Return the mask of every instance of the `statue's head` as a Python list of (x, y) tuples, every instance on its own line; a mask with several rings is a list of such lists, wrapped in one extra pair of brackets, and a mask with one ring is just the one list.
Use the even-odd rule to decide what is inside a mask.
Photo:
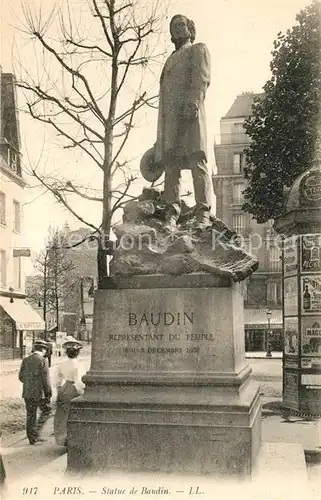
[(194, 22), (183, 15), (178, 14), (178, 15), (173, 16), (170, 22), (171, 41), (175, 44), (175, 41), (180, 40), (188, 41), (189, 39), (192, 44), (195, 39), (196, 31)]

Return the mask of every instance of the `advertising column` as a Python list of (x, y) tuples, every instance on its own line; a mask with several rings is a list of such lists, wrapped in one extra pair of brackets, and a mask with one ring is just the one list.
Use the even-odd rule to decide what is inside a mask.
[(299, 247), (299, 236), (292, 236), (284, 240), (283, 247), (283, 328), (284, 335), (283, 350), (283, 404), (287, 407), (292, 409), (299, 410), (299, 386), (300, 380), (299, 365), (299, 346), (300, 340), (299, 317)]
[(321, 413), (321, 403), (320, 399), (321, 393), (321, 234), (308, 234), (300, 236), (300, 283), (301, 303), (300, 326), (301, 333), (300, 352), (301, 364), (300, 362), (301, 373), (300, 388), (301, 410), (314, 413)]

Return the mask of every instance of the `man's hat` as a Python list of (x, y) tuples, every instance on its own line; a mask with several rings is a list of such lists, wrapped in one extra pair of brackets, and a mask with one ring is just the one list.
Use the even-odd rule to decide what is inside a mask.
[(48, 342), (45, 341), (40, 339), (38, 339), (34, 341), (34, 346), (40, 346), (47, 349), (50, 347)]
[(164, 166), (155, 163), (155, 149), (154, 147), (147, 150), (142, 157), (140, 163), (140, 169), (141, 173), (145, 180), (149, 182), (154, 182), (158, 180), (164, 172)]
[(65, 339), (63, 343), (62, 342), (62, 347), (66, 349), (66, 348), (81, 349), (83, 346), (81, 342), (80, 342), (71, 335), (67, 335)]

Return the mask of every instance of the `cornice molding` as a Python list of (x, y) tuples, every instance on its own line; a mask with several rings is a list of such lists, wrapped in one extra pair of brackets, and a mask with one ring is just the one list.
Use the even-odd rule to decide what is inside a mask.
[(6, 175), (13, 181), (21, 187), (23, 188), (28, 184), (22, 178), (13, 172), (10, 168), (5, 166), (2, 163), (0, 166), (0, 171)]

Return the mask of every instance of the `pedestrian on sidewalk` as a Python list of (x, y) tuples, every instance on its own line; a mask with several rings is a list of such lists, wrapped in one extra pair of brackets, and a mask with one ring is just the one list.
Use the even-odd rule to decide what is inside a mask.
[[(51, 412), (50, 402), (52, 394), (49, 373), (48, 361), (43, 357), (46, 355), (48, 346), (46, 342), (38, 339), (34, 344), (33, 351), (29, 356), (25, 357), (22, 361), (19, 373), (19, 379), (23, 384), (23, 391), (22, 396), (25, 401), (27, 418), (26, 421), (26, 430), (27, 436), (31, 445), (43, 441), (40, 437), (40, 432), (44, 424), (49, 417)], [(39, 407), (41, 414), (37, 422), (37, 411)]]
[(5, 468), (2, 457), (1, 452), (0, 455), (0, 492), (2, 491), (5, 485), (6, 477), (6, 473)]
[(48, 346), (47, 351), (45, 357), (48, 361), (48, 365), (50, 369), (52, 362), (51, 360), (53, 352), (53, 343), (51, 340), (51, 339), (50, 335), (46, 337), (45, 341), (46, 341)]
[(57, 445), (67, 446), (67, 425), (69, 409), (71, 400), (84, 392), (85, 385), (82, 381), (82, 376), (86, 373), (84, 368), (77, 358), (83, 345), (72, 336), (67, 336), (65, 341), (61, 347), (66, 351), (67, 359), (54, 367), (52, 374), (52, 379), (53, 387), (57, 388), (56, 412), (54, 418), (54, 433)]

